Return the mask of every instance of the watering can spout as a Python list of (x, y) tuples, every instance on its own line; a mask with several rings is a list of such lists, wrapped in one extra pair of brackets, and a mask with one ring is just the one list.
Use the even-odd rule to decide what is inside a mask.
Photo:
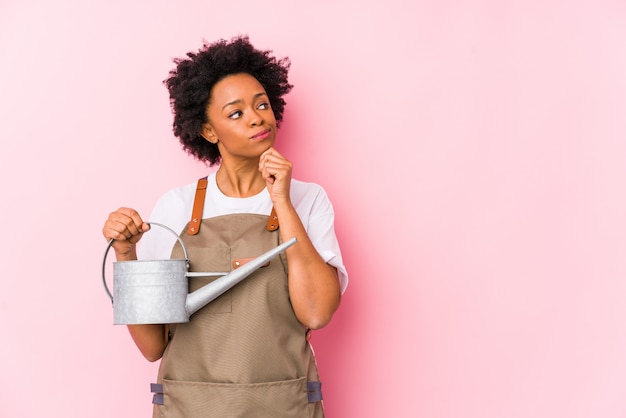
[(297, 242), (296, 238), (291, 239), (263, 254), (251, 261), (234, 270), (227, 275), (219, 278), (187, 295), (185, 306), (188, 316), (190, 316), (253, 273), (269, 261)]

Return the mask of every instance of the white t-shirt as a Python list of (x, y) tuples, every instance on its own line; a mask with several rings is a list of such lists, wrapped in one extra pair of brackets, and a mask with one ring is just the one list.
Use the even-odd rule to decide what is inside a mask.
[[(345, 292), (348, 282), (348, 278), (334, 229), (334, 211), (326, 193), (321, 186), (292, 179), (290, 189), (292, 202), (314, 246), (325, 262), (337, 268), (340, 282), (341, 292)], [(266, 187), (257, 195), (245, 198), (235, 198), (224, 195), (217, 186), (214, 172), (208, 178), (206, 195), (202, 219), (229, 214), (256, 214), (269, 215), (273, 206)], [(163, 224), (180, 234), (190, 220), (197, 184), (196, 182), (169, 191), (158, 200), (148, 221)], [(165, 229), (154, 226), (143, 236), (138, 247), (138, 259), (157, 260), (169, 259), (176, 237)]]

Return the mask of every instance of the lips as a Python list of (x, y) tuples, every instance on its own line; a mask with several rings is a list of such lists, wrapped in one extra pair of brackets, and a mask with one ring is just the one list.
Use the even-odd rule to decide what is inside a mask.
[(269, 137), (270, 133), (271, 133), (271, 129), (267, 129), (265, 130), (264, 130), (251, 137), (252, 140), (263, 140)]

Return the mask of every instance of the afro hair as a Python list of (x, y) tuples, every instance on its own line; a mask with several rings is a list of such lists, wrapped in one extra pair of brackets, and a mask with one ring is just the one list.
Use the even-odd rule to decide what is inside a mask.
[(208, 162), (210, 166), (221, 162), (221, 157), (217, 145), (209, 142), (201, 136), (203, 125), (208, 122), (206, 112), (212, 89), (215, 84), (229, 75), (247, 73), (256, 78), (266, 91), (278, 126), (282, 120), (283, 113), (286, 102), (282, 97), (293, 88), (288, 82), (289, 58), (278, 59), (271, 55), (272, 51), (255, 49), (250, 43), (247, 36), (237, 36), (230, 41), (220, 40), (209, 44), (205, 43), (197, 52), (188, 52), (186, 57), (173, 60), (176, 65), (164, 82), (169, 91), (171, 107), (174, 115), (173, 132), (180, 141), (184, 150), (201, 161)]

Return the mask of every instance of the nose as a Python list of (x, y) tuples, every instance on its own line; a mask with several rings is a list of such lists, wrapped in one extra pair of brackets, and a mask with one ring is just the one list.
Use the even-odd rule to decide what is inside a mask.
[(263, 124), (264, 123), (264, 119), (261, 113), (259, 112), (255, 109), (251, 109), (249, 113), (248, 112), (249, 118), (249, 122), (251, 126), (258, 126)]

